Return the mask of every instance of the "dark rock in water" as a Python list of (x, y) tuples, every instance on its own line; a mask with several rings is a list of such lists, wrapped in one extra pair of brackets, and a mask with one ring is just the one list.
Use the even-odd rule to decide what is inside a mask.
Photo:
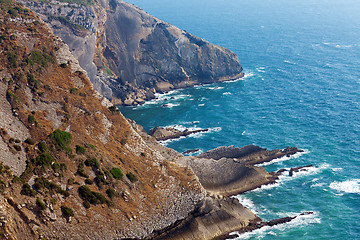
[(306, 171), (308, 170), (304, 168), (308, 168), (314, 166), (311, 164), (309, 165), (304, 166), (293, 168), (291, 168), (289, 172), (289, 176), (293, 176), (293, 172), (294, 173), (302, 171)]
[(218, 160), (222, 158), (240, 158), (245, 156), (248, 155), (262, 151), (263, 151), (267, 150), (254, 145), (250, 145), (240, 148), (235, 148), (232, 146), (227, 147), (225, 146), (219, 147), (215, 149), (213, 149), (199, 155), (198, 157), (201, 158), (206, 158)]
[[(297, 216), (291, 217), (286, 217), (272, 220), (267, 222), (259, 221), (254, 221), (249, 223), (249, 225), (236, 231), (240, 234), (242, 233), (254, 231), (254, 230), (259, 229), (265, 226), (270, 226), (270, 227), (290, 222), (298, 217), (298, 216), (307, 215), (313, 214), (313, 212), (304, 212)], [(233, 239), (234, 237), (234, 235), (228, 233), (214, 239), (219, 240)]]
[(287, 171), (286, 169), (281, 169), (277, 171), (276, 174), (280, 174)]
[(187, 154), (194, 153), (200, 151), (200, 149), (191, 149), (193, 150), (188, 150), (182, 153), (183, 154)]
[(235, 148), (232, 146), (227, 147), (225, 146), (219, 147), (201, 154), (196, 157), (203, 158), (211, 158), (217, 160), (223, 158), (234, 158), (240, 161), (245, 162), (252, 165), (259, 164), (266, 162), (269, 162), (277, 158), (285, 156), (290, 156), (298, 152), (302, 152), (304, 151), (295, 147), (288, 147), (283, 150), (279, 149), (268, 151), (267, 149), (263, 148), (253, 145), (249, 145), (241, 148)]
[(184, 131), (180, 131), (174, 128), (169, 128), (171, 127), (165, 128), (160, 127), (156, 127), (151, 130), (150, 129), (149, 135), (153, 136), (156, 140), (160, 141), (164, 141), (166, 140), (179, 138), (184, 136), (188, 136), (188, 135), (202, 132), (206, 132), (210, 130), (206, 129), (192, 130), (185, 129)]
[(231, 232), (248, 225), (249, 222), (260, 222), (261, 220), (248, 209), (241, 205), (237, 199), (233, 198), (224, 198), (220, 199), (215, 197), (207, 197), (194, 213), (184, 220), (176, 223), (167, 231), (156, 233), (153, 239), (161, 240), (166, 240), (170, 239), (175, 240), (181, 240), (185, 239), (189, 240), (208, 239), (214, 239), (214, 236), (219, 236), (219, 230), (223, 232)]

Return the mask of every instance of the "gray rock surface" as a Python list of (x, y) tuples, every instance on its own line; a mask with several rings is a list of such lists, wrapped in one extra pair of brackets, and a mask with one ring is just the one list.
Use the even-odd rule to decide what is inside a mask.
[(141, 9), (131, 4), (116, 0), (105, 0), (97, 1), (92, 5), (86, 5), (70, 4), (56, 0), (45, 2), (38, 0), (18, 0), (39, 14), (50, 26), (54, 32), (58, 36), (68, 44), (72, 53), (79, 61), (80, 66), (87, 71), (89, 77), (95, 89), (115, 104), (136, 105), (155, 97), (154, 92), (162, 92), (177, 88), (182, 88), (195, 85), (220, 81), (237, 79), (243, 76), (242, 68), (235, 53), (225, 48), (217, 46), (150, 15)]

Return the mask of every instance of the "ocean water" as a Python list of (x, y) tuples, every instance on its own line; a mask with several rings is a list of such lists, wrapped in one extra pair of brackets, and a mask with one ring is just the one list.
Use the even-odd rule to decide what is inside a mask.
[(355, 0), (250, 0), (210, 0), (206, 1), (194, 0), (171, 1), (165, 0), (130, 0), (153, 15), (214, 43), (228, 48), (238, 54), (247, 76), (240, 80), (173, 91), (139, 107), (122, 107), (121, 111), (127, 117), (135, 120), (148, 130), (154, 127), (175, 125), (179, 128), (210, 128), (210, 133), (196, 134), (186, 138), (163, 143), (180, 152), (190, 149), (205, 151), (222, 145), (233, 145), (239, 147), (250, 144), (273, 149), (296, 146), (307, 152), (290, 159), (281, 159), (264, 167), (269, 171), (313, 164), (309, 171), (297, 174), (293, 177), (283, 176), (277, 184), (258, 189), (235, 197), (265, 220), (295, 215), (307, 211), (313, 211), (314, 215), (302, 216), (287, 224), (261, 229), (251, 233), (240, 235), (238, 239), (360, 239), (360, 29), (360, 2)]

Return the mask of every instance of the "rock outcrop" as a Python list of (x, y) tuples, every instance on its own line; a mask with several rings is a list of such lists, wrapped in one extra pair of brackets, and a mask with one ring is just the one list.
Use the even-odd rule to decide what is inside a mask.
[(198, 133), (207, 132), (210, 130), (206, 129), (202, 129), (192, 130), (186, 129), (182, 131), (176, 129), (171, 127), (164, 128), (160, 127), (156, 127), (152, 129), (151, 129), (149, 133), (149, 135), (153, 137), (158, 141), (163, 141), (171, 139), (176, 139), (181, 137), (185, 137), (189, 135)]
[(83, 4), (70, 4), (60, 0), (47, 1), (35, 0), (18, 0), (26, 5), (36, 12), (50, 25), (54, 32), (58, 36), (70, 46), (70, 50), (79, 61), (81, 67), (87, 71), (90, 79), (96, 90), (116, 104), (136, 105), (155, 97), (154, 92), (162, 92), (177, 88), (182, 88), (195, 85), (220, 81), (237, 79), (243, 76), (242, 68), (236, 55), (229, 50), (212, 44), (172, 25), (150, 15), (141, 9), (131, 4), (116, 0), (82, 1), (76, 1)]

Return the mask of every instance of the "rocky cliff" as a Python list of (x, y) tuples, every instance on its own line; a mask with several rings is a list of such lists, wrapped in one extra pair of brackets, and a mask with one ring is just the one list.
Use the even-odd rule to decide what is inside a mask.
[(0, 0), (0, 137), (0, 217), (1, 221), (0, 232), (1, 236), (8, 239), (103, 239), (144, 238), (189, 216), (205, 198), (205, 191), (190, 169), (181, 167), (168, 161), (160, 152), (148, 145), (121, 114), (105, 99), (94, 91), (85, 71), (79, 65), (77, 59), (72, 56), (67, 45), (52, 33), (50, 29), (31, 11), (9, 0)]
[(96, 90), (116, 104), (139, 104), (154, 97), (154, 93), (200, 84), (235, 79), (242, 77), (242, 68), (236, 55), (227, 49), (210, 43), (170, 24), (162, 21), (152, 16), (135, 6), (118, 0), (76, 1), (54, 0), (50, 1), (36, 0), (18, 0), (36, 12), (50, 25), (54, 32), (58, 36), (68, 44), (72, 53), (79, 61), (80, 66), (86, 70)]

